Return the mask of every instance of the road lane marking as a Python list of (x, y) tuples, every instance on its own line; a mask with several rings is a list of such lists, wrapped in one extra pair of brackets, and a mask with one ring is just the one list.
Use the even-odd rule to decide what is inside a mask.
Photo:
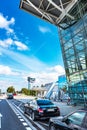
[(16, 114), (17, 111), (19, 114), (20, 116), (21, 114), (21, 116), (25, 121), (31, 129), (32, 130), (38, 130), (29, 122), (28, 118), (27, 120), (23, 114), (22, 115), (23, 111), (22, 113), (18, 110), (20, 109), (17, 109), (15, 103), (13, 108), (13, 105), (7, 100), (6, 99), (7, 102), (14, 112)]
[(18, 116), (18, 118), (21, 118), (21, 116)]
[(24, 121), (24, 119), (20, 119), (20, 121)]
[(33, 130), (29, 127), (26, 127), (26, 130)]
[(1, 122), (2, 114), (0, 112), (0, 129), (1, 127)]
[(25, 126), (29, 125), (25, 122), (21, 123)]
[[(31, 120), (32, 120), (32, 122), (36, 125), (42, 130), (47, 130), (37, 122), (34, 122), (30, 116), (26, 114), (27, 117)], [(19, 112), (20, 110), (22, 114), (23, 113), (24, 115), (24, 113), (21, 109), (14, 104), (16, 108), (17, 107), (18, 108)]]
[(21, 103), (17, 106), (19, 107), (23, 104)]
[[(35, 124), (42, 130), (47, 130), (45, 128), (41, 126), (38, 122), (34, 122), (33, 120), (34, 124)], [(26, 114), (27, 117), (32, 120), (30, 116)]]
[(20, 113), (16, 113), (17, 117), (19, 114)]

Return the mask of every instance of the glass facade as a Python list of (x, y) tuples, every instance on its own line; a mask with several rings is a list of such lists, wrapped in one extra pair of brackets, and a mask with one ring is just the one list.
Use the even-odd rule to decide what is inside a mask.
[(87, 1), (85, 0), (78, 0), (77, 4), (70, 10), (69, 14), (71, 14), (74, 18), (75, 19), (71, 19), (67, 17), (64, 18), (60, 24), (60, 28), (58, 28), (60, 37), (61, 49), (62, 47), (62, 52), (64, 63), (66, 74), (68, 85), (69, 94), (71, 98), (71, 100), (76, 102), (86, 104), (87, 102)]

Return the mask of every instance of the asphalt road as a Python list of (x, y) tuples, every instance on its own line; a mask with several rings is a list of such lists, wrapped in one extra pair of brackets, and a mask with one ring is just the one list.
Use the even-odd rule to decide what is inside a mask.
[(1, 122), (1, 126), (0, 130), (27, 130), (27, 128), (22, 124), (24, 123), (20, 121), (18, 117), (11, 108), (5, 99), (1, 99), (3, 100), (0, 100), (0, 112), (2, 115)]
[[(24, 114), (24, 108), (23, 110), (24, 106), (23, 108), (25, 102), (29, 101), (31, 98), (30, 99), (26, 99), (24, 98), (20, 100), (21, 99), (16, 99), (6, 100), (6, 96), (5, 98), (0, 100), (0, 113), (1, 113), (3, 117), (0, 119), (2, 119), (1, 122), (1, 126), (0, 130), (48, 130), (49, 120), (42, 120), (32, 121), (32, 119), (26, 114)], [(66, 115), (66, 114), (75, 110), (79, 108), (79, 106), (74, 107), (70, 105), (71, 106), (67, 106), (66, 103), (60, 102), (55, 102), (56, 106), (57, 104), (60, 109), (61, 115)]]
[(40, 120), (36, 121), (32, 121), (32, 120), (29, 115), (24, 114), (23, 109), (23, 103), (17, 100), (13, 99), (10, 100), (9, 98), (9, 100), (5, 99), (0, 99), (0, 112), (2, 115), (1, 122), (1, 126), (0, 130), (48, 130), (48, 120), (46, 121), (38, 121)]

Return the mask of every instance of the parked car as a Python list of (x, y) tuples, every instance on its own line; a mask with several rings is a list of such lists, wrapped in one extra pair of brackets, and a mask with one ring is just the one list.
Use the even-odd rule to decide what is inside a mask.
[(13, 94), (12, 93), (8, 93), (7, 95), (7, 99), (13, 99)]
[(49, 130), (87, 130), (87, 108), (83, 108), (85, 109), (78, 110), (66, 116), (62, 117), (61, 116), (57, 118), (50, 118), (49, 125)]
[(56, 116), (60, 116), (60, 111), (58, 107), (51, 101), (47, 99), (35, 99), (37, 100), (33, 100), (28, 103), (24, 105), (24, 113), (29, 114), (31, 116), (32, 120), (40, 119), (44, 119)]

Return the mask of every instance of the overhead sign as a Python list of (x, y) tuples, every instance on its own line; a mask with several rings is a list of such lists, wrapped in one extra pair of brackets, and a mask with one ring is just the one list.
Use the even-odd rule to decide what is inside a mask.
[(28, 77), (28, 81), (31, 83), (35, 82), (35, 78)]

